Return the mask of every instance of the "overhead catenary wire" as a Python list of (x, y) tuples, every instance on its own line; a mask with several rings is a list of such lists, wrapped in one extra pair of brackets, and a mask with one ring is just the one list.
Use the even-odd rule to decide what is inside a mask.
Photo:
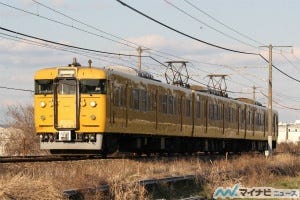
[[(105, 34), (106, 34), (115, 38), (126, 42), (136, 46), (137, 47), (141, 46), (142, 48), (146, 48), (156, 53), (152, 53), (153, 54), (159, 57), (166, 58), (164, 59), (172, 60), (169, 58), (167, 58), (158, 54), (157, 53), (158, 53), (177, 58), (185, 60), (185, 59), (169, 53), (157, 50), (141, 45), (125, 39), (121, 37), (114, 34), (109, 33), (89, 24), (86, 23), (82, 21), (69, 16), (46, 5), (37, 1), (38, 0), (31, 0), (34, 2), (39, 5), (63, 16), (74, 21)], [(44, 17), (39, 14), (34, 13), (7, 4), (1, 3), (4, 5), (22, 12), (33, 15), (37, 17), (40, 17), (47, 20), (64, 25), (71, 28), (74, 28), (81, 31), (86, 32), (93, 35), (99, 36), (99, 35), (88, 31), (84, 31), (83, 29), (78, 28), (73, 25), (69, 25), (64, 23), (62, 23), (56, 20), (51, 19), (47, 17)], [(134, 48), (134, 47), (108, 38), (106, 37), (100, 36), (101, 37), (117, 43), (121, 44)], [(210, 65), (221, 65), (219, 64), (196, 61), (198, 63)]]
[[(123, 56), (121, 55), (117, 54), (120, 56)], [(68, 48), (67, 46), (66, 48)], [(76, 53), (75, 51), (74, 53)], [(265, 61), (267, 61), (266, 59)], [(21, 90), (22, 90), (22, 89), (21, 88)]]
[[(153, 49), (136, 43), (107, 32), (100, 29), (94, 26), (88, 24), (82, 21), (69, 16), (50, 7), (35, 0), (31, 0), (34, 2), (39, 5), (65, 17), (74, 21), (81, 24), (98, 31), (102, 33), (106, 34), (117, 39), (119, 39), (128, 43), (133, 44), (129, 45), (125, 43), (119, 42), (95, 33), (76, 27), (72, 24), (72, 25), (64, 23), (60, 21), (43, 16), (42, 15), (38, 13), (34, 13), (8, 4), (0, 2), (0, 4), (24, 13), (50, 21), (64, 26), (78, 30), (82, 32), (88, 33), (88, 34), (100, 37), (107, 40), (133, 48), (139, 47), (146, 48), (152, 51), (152, 54), (158, 57), (160, 57), (168, 60), (172, 60), (173, 59), (160, 55), (161, 54), (166, 55), (178, 59), (185, 59), (175, 55), (165, 52)], [(132, 46), (133, 45), (137, 46), (136, 47)], [(156, 52), (158, 53), (153, 53)]]
[[(73, 26), (75, 25), (71, 25), (46, 17), (42, 16), (39, 14), (24, 10), (11, 5), (0, 2), (0, 4), (1, 4), (14, 9), (42, 18), (68, 27), (77, 29), (78, 30), (86, 33), (100, 37), (114, 42), (128, 46), (134, 48), (134, 47), (124, 43), (119, 42), (95, 33), (90, 32), (80, 28)], [(35, 0), (31, 0), (34, 2), (48, 9), (52, 10), (52, 11), (64, 16), (65, 17), (89, 27), (106, 34), (116, 38), (132, 44), (137, 46), (138, 44), (132, 42), (128, 40), (122, 39), (124, 38), (119, 37), (95, 27), (76, 19), (60, 12)], [(174, 57), (177, 57), (174, 55), (170, 54), (152, 49), (148, 48), (153, 51), (154, 51), (167, 55)], [(215, 64), (209, 63), (201, 62), (199, 63), (213, 65)], [(164, 57), (158, 54), (155, 54), (157, 56), (162, 57)], [(237, 51), (236, 51), (237, 53), (239, 52)], [(256, 55), (261, 55), (259, 54), (258, 54)]]
[(228, 34), (215, 28), (207, 23), (194, 16), (193, 16), (183, 9), (179, 7), (167, 0), (163, 0), (167, 3), (179, 11), (183, 13), (193, 19), (200, 23), (217, 32), (231, 39), (243, 44), (254, 48), (258, 48), (258, 47), (243, 41)]
[(194, 4), (187, 0), (184, 0), (185, 2), (200, 12), (212, 19), (223, 26), (232, 31), (243, 37), (248, 39), (260, 45), (261, 46), (265, 45), (264, 44), (260, 42), (255, 39), (254, 39), (247, 35), (238, 31), (235, 29), (227, 25), (221, 21), (214, 17), (208, 13), (204, 11)]
[[(272, 102), (273, 102), (278, 105), (281, 106), (281, 107), (286, 109), (299, 111), (300, 109), (300, 108), (296, 108), (284, 105), (278, 102), (273, 99)], [(265, 97), (269, 97), (261, 91), (259, 92)]]
[[(39, 5), (52, 11), (65, 17), (69, 19), (85, 26), (89, 28), (93, 29), (110, 36), (117, 39), (124, 41), (123, 43), (115, 40), (111, 40), (110, 38), (100, 36), (101, 38), (109, 40), (135, 49), (138, 47), (146, 48), (146, 49), (150, 50), (153, 55), (169, 60), (171, 60), (171, 58), (166, 57), (161, 55), (161, 54), (175, 58), (183, 59), (175, 55), (165, 52), (161, 51), (138, 44), (129, 40), (103, 30), (99, 29), (99, 28), (92, 25), (86, 23), (81, 20), (76, 19), (51, 7), (39, 2), (36, 0), (31, 0), (34, 2)], [(51, 20), (47, 17), (43, 17), (43, 19), (46, 19), (56, 23), (58, 22), (59, 24), (85, 32), (83, 29), (78, 28), (73, 25), (69, 25), (64, 23), (61, 23), (56, 20)], [(17, 8), (13, 6), (8, 5), (8, 7), (33, 15), (37, 17), (39, 17), (42, 15), (30, 12), (23, 9)], [(87, 33), (98, 36), (100, 35), (90, 32)], [(126, 43), (130, 43), (131, 45), (126, 44)], [(3, 4), (6, 5), (8, 4)]]
[[(103, 55), (100, 57), (96, 55), (99, 55), (92, 52), (80, 51), (81, 50), (72, 49), (65, 47), (61, 47), (57, 45), (53, 45), (46, 43), (39, 42), (36, 40), (32, 40), (24, 38), (19, 37), (15, 35), (10, 35), (5, 33), (1, 33), (0, 31), (0, 37), (5, 39), (10, 40), (17, 42), (19, 42), (21, 41), (27, 44), (28, 44), (40, 47), (53, 49), (76, 54), (89, 58), (91, 58), (95, 60), (99, 60), (103, 62), (105, 62), (109, 64), (121, 65), (123, 65), (114, 61), (104, 59), (103, 57), (110, 58), (114, 58), (107, 55)], [(124, 58), (120, 57), (118, 57), (118, 60), (126, 61), (128, 64), (129, 60), (125, 60)]]
[[(89, 49), (85, 48), (68, 45), (61, 43), (59, 43), (41, 38), (21, 33), (14, 31), (1, 27), (0, 28), (0, 29), (19, 35), (21, 35), (25, 37), (27, 37), (38, 40), (48, 43), (58, 45), (65, 47), (79, 50), (90, 51), (96, 53), (106, 54), (111, 55), (116, 55), (120, 56), (121, 55), (132, 56), (136, 57), (136, 55), (124, 54), (117, 53), (111, 52), (102, 51)], [(165, 67), (167, 67), (165, 64), (155, 58), (151, 56), (141, 56), (143, 57), (147, 57), (151, 59), (156, 62)], [(207, 86), (207, 84), (201, 82), (190, 77), (190, 80), (202, 85)], [(231, 91), (227, 91), (227, 92), (232, 93), (238, 93), (245, 94), (247, 93)], [(64, 51), (69, 51), (75, 53), (79, 53), (68, 50), (64, 49)], [(51, 47), (50, 47), (48, 48), (53, 48)], [(31, 41), (32, 43), (32, 40)]]
[(0, 26), (0, 29), (8, 32), (24, 36), (30, 38), (38, 40), (45, 42), (54, 44), (62, 46), (71, 48), (76, 49), (87, 51), (99, 53), (112, 55), (121, 56), (138, 57), (138, 55), (132, 54), (127, 54), (111, 52), (97, 50), (91, 49), (75, 46), (62, 43), (56, 42), (49, 40), (41, 38), (35, 36), (29, 35), (15, 31), (5, 28)]
[(120, 42), (96, 33), (82, 29), (73, 25), (70, 25), (54, 19), (52, 19), (48, 17), (43, 16), (39, 14), (31, 12), (30, 11), (19, 8), (16, 7), (2, 2), (0, 2), (0, 4), (11, 8), (28, 14), (33, 15), (40, 18), (65, 26), (66, 26), (70, 28), (76, 29), (82, 32), (88, 33), (88, 34), (103, 38), (104, 39), (120, 44), (134, 48), (136, 48), (128, 44)]
[(0, 86), (0, 89), (14, 90), (15, 91), (29, 92), (33, 93), (34, 91), (29, 89), (25, 89), (17, 88), (12, 87)]
[(281, 53), (280, 55), (291, 65), (299, 72), (300, 72), (300, 71), (299, 67), (298, 67), (289, 59), (283, 54)]
[[(259, 56), (268, 63), (270, 62), (259, 53), (250, 52), (242, 51), (225, 47), (214, 44), (200, 39), (185, 33), (172, 27), (153, 18), (127, 4), (120, 0), (115, 0), (118, 2), (122, 5), (145, 17), (154, 22), (166, 28), (184, 36), (199, 42), (216, 48), (236, 53)], [(289, 75), (278, 68), (274, 65), (272, 65), (273, 67), (281, 73), (290, 78), (298, 82), (300, 82), (300, 80), (297, 79)]]
[[(79, 47), (78, 46), (68, 45), (63, 43), (59, 43), (54, 41), (52, 41), (37, 37), (31, 35), (25, 34), (19, 32), (4, 28), (5, 27), (0, 27), (0, 29), (5, 31), (19, 35), (33, 39), (34, 39), (45, 42), (70, 48), (75, 49), (81, 50), (94, 52), (104, 54), (113, 55), (122, 56), (137, 57), (137, 55), (125, 54), (118, 53), (112, 52), (103, 51), (91, 49)], [(164, 66), (167, 67), (166, 65), (155, 58), (151, 56), (141, 56), (143, 57), (147, 57)], [(193, 80), (193, 81), (198, 82), (197, 80)]]
[[(73, 53), (79, 53), (77, 52), (76, 52), (64, 49), (60, 49), (56, 47), (51, 46), (46, 44), (42, 44), (35, 41), (23, 39), (28, 42), (30, 42), (29, 44), (37, 45), (41, 47), (53, 48), (57, 50), (69, 51)], [(23, 89), (13, 88), (4, 86), (0, 87), (0, 88), (5, 89), (20, 91), (34, 92), (33, 90), (29, 90)], [(167, 65), (166, 65), (160, 61), (155, 58), (151, 56), (143, 56), (149, 58), (156, 62), (165, 67), (167, 67)], [(207, 86), (207, 84), (201, 82), (190, 77), (189, 76), (190, 80), (191, 80), (197, 83), (202, 85)], [(21, 40), (23, 38), (20, 38), (16, 36), (11, 36), (7, 34), (0, 33), (0, 34), (7, 35), (5, 36), (16, 38), (14, 41), (18, 41), (16, 39), (19, 39)], [(37, 39), (42, 41), (51, 43), (55, 44), (57, 43), (52, 41), (50, 42), (49, 40), (45, 40), (41, 38)], [(232, 91), (228, 91), (226, 92), (233, 93), (245, 94), (247, 93)], [(25, 34), (23, 34), (23, 36), (26, 35), (26, 37), (28, 37), (36, 39), (34, 36), (30, 36)], [(60, 45), (64, 46), (63, 44), (59, 43), (56, 45)], [(100, 51), (101, 53), (103, 52), (101, 51)], [(0, 29), (2, 28), (1, 26)], [(110, 54), (112, 53), (111, 51)], [(85, 55), (84, 53), (83, 55)], [(212, 87), (211, 89), (213, 89)]]
[[(300, 83), (300, 80), (295, 78), (284, 72), (277, 67), (273, 64), (272, 65), (273, 69), (274, 68), (281, 73), (291, 79)], [(260, 57), (268, 63), (270, 62), (263, 56), (264, 55), (259, 54)]]
[[(120, 56), (122, 54), (116, 54)], [(133, 56), (135, 55), (130, 55)]]
[[(98, 28), (98, 27), (93, 26), (75, 18), (65, 14), (55, 9), (51, 8), (51, 7), (39, 2), (40, 1), (34, 0), (32, 0), (33, 2), (50, 10), (67, 18), (71, 20), (86, 26), (90, 28), (98, 31), (105, 34), (115, 38), (131, 44), (137, 47), (140, 45), (133, 42), (120, 37), (113, 34), (107, 32)], [(119, 41), (115, 41), (113, 42), (117, 42)], [(120, 43), (123, 44), (125, 43)], [(131, 47), (133, 47), (132, 45)]]
[(145, 17), (154, 22), (161, 25), (162, 26), (184, 36), (194, 40), (210, 46), (220, 49), (228, 51), (242, 54), (255, 55), (260, 55), (257, 53), (249, 52), (232, 49), (214, 44), (200, 39), (183, 32), (183, 31), (178, 30), (168, 25), (157, 20), (134, 8), (120, 0), (115, 0), (118, 2), (122, 5)]

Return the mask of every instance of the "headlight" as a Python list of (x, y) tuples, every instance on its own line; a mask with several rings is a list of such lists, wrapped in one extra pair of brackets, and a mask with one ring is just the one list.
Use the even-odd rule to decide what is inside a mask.
[(97, 105), (95, 101), (91, 101), (90, 104), (91, 107), (96, 107), (96, 105)]
[(40, 101), (40, 105), (42, 108), (46, 107), (46, 104), (43, 100), (41, 103)]
[(90, 135), (90, 140), (93, 141), (97, 140), (96, 139), (95, 135), (93, 134)]

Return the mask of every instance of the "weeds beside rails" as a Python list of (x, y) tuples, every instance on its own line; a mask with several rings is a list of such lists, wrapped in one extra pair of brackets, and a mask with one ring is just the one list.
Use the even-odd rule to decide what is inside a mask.
[(133, 183), (121, 184), (117, 182), (114, 182), (109, 185), (107, 184), (101, 185), (97, 187), (93, 188), (70, 189), (63, 191), (63, 196), (69, 199), (84, 199), (84, 196), (95, 195), (100, 194), (103, 198), (116, 199), (144, 199), (146, 192), (152, 190), (153, 192), (154, 187), (159, 187), (159, 185), (163, 185), (167, 184), (171, 192), (173, 184), (180, 182), (195, 181), (196, 177), (195, 175), (188, 175), (184, 176), (169, 177), (158, 179), (147, 179), (143, 180)]
[[(237, 183), (247, 187), (251, 187), (270, 186), (280, 178), (287, 177), (294, 177), (300, 175), (300, 161), (299, 156), (288, 154), (279, 154), (267, 159), (261, 155), (244, 155), (227, 160), (221, 159), (210, 161), (204, 161), (198, 158), (189, 158), (146, 160), (123, 159), (109, 160), (93, 160), (62, 162), (28, 163), (17, 163), (13, 164), (5, 163), (0, 163), (0, 199), (64, 199), (63, 191), (73, 188), (90, 188), (89, 192), (82, 194), (85, 199), (153, 199), (153, 197), (170, 199), (187, 198), (190, 194), (211, 198), (216, 187), (230, 187)], [(188, 174), (196, 177), (187, 183), (176, 186), (172, 190), (172, 184), (166, 183), (161, 183), (161, 187), (152, 190), (140, 184), (140, 180), (162, 179), (166, 177), (181, 177)], [(110, 188), (107, 193), (93, 190), (102, 185), (106, 185)], [(191, 189), (190, 188), (194, 182), (196, 184), (195, 188)]]

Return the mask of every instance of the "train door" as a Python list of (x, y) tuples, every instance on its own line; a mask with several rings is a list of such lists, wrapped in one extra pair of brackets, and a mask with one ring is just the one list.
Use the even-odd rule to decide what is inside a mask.
[(77, 97), (78, 97), (77, 92), (77, 83), (76, 79), (72, 78), (65, 78), (61, 79), (57, 79), (56, 83), (55, 92), (55, 128), (62, 131), (64, 130), (68, 130), (70, 134), (70, 130), (75, 129), (78, 127), (78, 123), (77, 118), (78, 120)]

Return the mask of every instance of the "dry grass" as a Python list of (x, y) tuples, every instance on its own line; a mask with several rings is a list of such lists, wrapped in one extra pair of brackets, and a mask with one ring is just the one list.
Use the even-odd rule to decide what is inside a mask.
[(283, 143), (277, 144), (276, 151), (279, 152), (294, 153), (300, 153), (300, 141), (299, 144), (297, 144), (290, 142), (292, 143)]
[(239, 183), (242, 185), (250, 187), (255, 186), (266, 186), (279, 177), (294, 176), (299, 175), (300, 167), (300, 158), (287, 154), (275, 156), (268, 160), (261, 156), (242, 156), (228, 161), (224, 160), (218, 160), (210, 162), (205, 162), (195, 158), (162, 159), (139, 161), (126, 159), (116, 160), (98, 160), (63, 162), (39, 163), (5, 164), (0, 164), (0, 199), (62, 199), (62, 190), (73, 188), (95, 187), (101, 184), (108, 183), (111, 189), (111, 199), (143, 199), (147, 198), (147, 193), (145, 189), (133, 183), (142, 179), (192, 174), (196, 174), (198, 181), (205, 185), (204, 195), (211, 196), (216, 187), (221, 186), (227, 187)]

